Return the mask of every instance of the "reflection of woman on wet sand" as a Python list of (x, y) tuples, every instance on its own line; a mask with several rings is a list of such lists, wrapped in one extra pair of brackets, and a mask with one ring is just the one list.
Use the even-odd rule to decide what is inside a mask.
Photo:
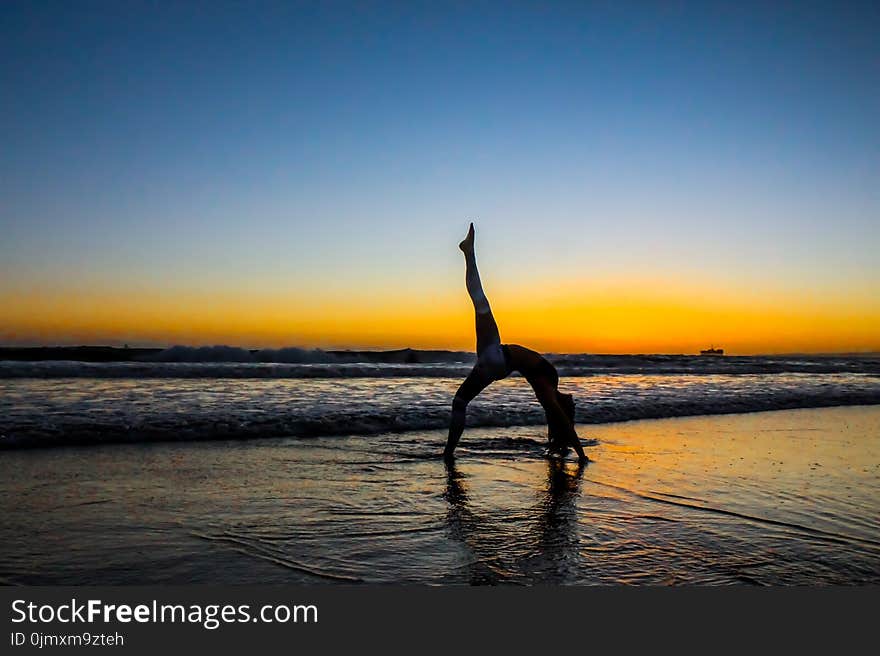
[[(530, 581), (548, 583), (569, 581), (583, 573), (579, 555), (578, 520), (578, 502), (584, 463), (569, 463), (551, 458), (547, 463), (547, 478), (539, 493), (536, 506), (513, 521), (509, 513), (502, 508), (476, 512), (470, 499), (465, 476), (456, 467), (454, 461), (448, 462), (445, 498), (449, 505), (447, 524), (450, 537), (467, 549), (466, 563), (468, 583), (475, 584)], [(498, 544), (505, 544), (507, 549), (499, 549)]]
[(558, 392), (558, 374), (554, 366), (536, 352), (516, 344), (502, 344), (497, 326), (482, 288), (474, 253), (474, 227), (471, 222), (467, 237), (459, 245), (466, 258), (466, 286), (475, 308), (476, 320), (477, 362), (472, 371), (458, 389), (453, 401), (452, 415), (444, 457), (451, 459), (464, 428), (467, 404), (493, 381), (505, 378), (515, 371), (523, 375), (532, 387), (546, 414), (549, 432), (550, 450), (564, 455), (569, 447), (573, 447), (582, 461), (588, 461), (574, 428), (574, 404), (572, 396)]

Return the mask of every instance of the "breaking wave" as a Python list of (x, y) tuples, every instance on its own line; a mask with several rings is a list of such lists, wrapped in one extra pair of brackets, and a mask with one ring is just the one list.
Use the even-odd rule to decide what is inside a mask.
[[(44, 349), (39, 358), (29, 359), (19, 351), (13, 359), (0, 360), (0, 378), (252, 378), (256, 379), (315, 378), (389, 378), (458, 377), (467, 372), (474, 362), (473, 353), (448, 351), (424, 351), (409, 349), (393, 351), (327, 351), (296, 348), (249, 350), (227, 346), (194, 347), (174, 346), (167, 349), (131, 349), (135, 353), (128, 357), (124, 349)], [(583, 376), (613, 374), (767, 374), (800, 373), (812, 374), (855, 373), (880, 375), (880, 357), (836, 356), (738, 356), (710, 357), (675, 355), (627, 355), (549, 354), (548, 358), (557, 368), (561, 376)]]
[[(443, 429), (448, 424), (450, 403), (462, 376), (449, 377), (273, 378), (243, 380), (231, 378), (43, 378), (0, 380), (0, 447), (14, 448), (96, 443), (236, 439), (287, 436), (308, 437)], [(564, 378), (560, 387), (574, 395), (577, 403), (577, 423), (584, 424), (684, 416), (847, 405), (880, 404), (880, 377), (862, 374), (667, 375), (619, 374)], [(527, 383), (517, 376), (489, 386), (468, 408), (468, 426), (542, 425), (546, 420)]]

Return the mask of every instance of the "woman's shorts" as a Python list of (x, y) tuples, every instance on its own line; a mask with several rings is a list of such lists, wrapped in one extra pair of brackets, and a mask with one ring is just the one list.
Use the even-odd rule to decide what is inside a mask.
[(498, 380), (507, 377), (510, 372), (506, 358), (501, 343), (496, 343), (488, 346), (479, 354), (477, 364), (481, 368), (489, 374), (493, 379)]

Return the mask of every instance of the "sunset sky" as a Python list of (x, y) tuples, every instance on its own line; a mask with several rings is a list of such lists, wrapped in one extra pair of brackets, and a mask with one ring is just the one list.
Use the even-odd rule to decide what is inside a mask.
[(472, 219), (477, 225), (477, 261), (504, 340), (547, 351), (691, 353), (714, 344), (732, 353), (880, 351), (880, 9), (876, 3), (315, 3), (2, 3), (0, 19), (0, 345), (79, 344), (293, 346), (332, 348), (473, 348), (473, 318), (458, 244)]

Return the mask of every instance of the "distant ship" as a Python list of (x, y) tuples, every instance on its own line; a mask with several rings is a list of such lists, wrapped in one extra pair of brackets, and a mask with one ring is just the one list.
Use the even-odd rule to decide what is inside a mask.
[(712, 348), (700, 351), (700, 355), (720, 356), (724, 355), (724, 350), (719, 348)]

